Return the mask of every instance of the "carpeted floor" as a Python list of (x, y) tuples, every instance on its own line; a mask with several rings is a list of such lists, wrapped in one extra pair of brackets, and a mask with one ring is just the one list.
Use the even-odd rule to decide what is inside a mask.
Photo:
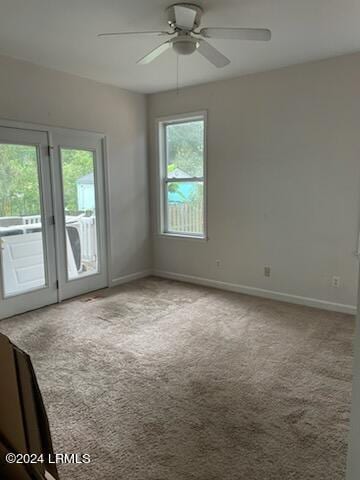
[(344, 480), (347, 435), (349, 422), (354, 317), (164, 280), (149, 278), (114, 289), (100, 292), (0, 322), (0, 331), (26, 351), (31, 354), (49, 416), (56, 452), (89, 453), (93, 461), (87, 465), (64, 465), (59, 470), (63, 480)]

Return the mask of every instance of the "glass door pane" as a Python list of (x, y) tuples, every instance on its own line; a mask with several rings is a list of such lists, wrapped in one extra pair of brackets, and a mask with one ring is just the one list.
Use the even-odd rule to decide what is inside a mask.
[(39, 151), (38, 146), (6, 143), (0, 143), (0, 240), (2, 273), (3, 297), (6, 298), (45, 287), (47, 283), (44, 252), (43, 218), (41, 204), (41, 199), (39, 167)]
[(73, 148), (60, 148), (61, 157), (63, 202), (64, 206), (65, 232), (67, 275), (68, 280), (78, 279), (87, 276), (97, 274), (99, 270), (98, 259), (97, 225), (96, 210), (96, 181), (95, 156), (93, 151)]

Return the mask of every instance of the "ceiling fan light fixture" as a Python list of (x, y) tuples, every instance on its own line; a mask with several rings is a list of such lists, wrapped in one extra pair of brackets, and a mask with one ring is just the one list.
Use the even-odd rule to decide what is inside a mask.
[(195, 39), (189, 36), (184, 37), (180, 36), (178, 37), (173, 39), (172, 44), (173, 49), (177, 54), (182, 55), (190, 55), (195, 52), (198, 47), (199, 47), (199, 42)]

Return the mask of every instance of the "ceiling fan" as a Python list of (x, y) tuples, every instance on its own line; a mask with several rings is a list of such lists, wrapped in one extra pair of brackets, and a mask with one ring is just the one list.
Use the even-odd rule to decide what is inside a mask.
[(151, 62), (167, 50), (171, 48), (179, 55), (190, 55), (196, 51), (218, 68), (224, 67), (230, 63), (230, 60), (203, 38), (257, 41), (269, 41), (271, 38), (271, 31), (267, 29), (253, 28), (233, 28), (211, 27), (199, 28), (203, 12), (202, 8), (197, 5), (185, 3), (180, 3), (169, 6), (166, 11), (168, 16), (168, 23), (170, 31), (149, 31), (127, 32), (115, 32), (98, 34), (98, 37), (108, 37), (130, 35), (148, 35), (167, 36), (172, 37), (164, 43), (157, 47), (136, 62), (139, 64), (147, 64)]

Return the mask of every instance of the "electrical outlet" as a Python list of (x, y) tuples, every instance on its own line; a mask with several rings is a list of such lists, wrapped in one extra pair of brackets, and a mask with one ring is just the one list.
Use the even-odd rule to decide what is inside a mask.
[(341, 287), (340, 286), (340, 277), (338, 276), (333, 276), (332, 279), (332, 287), (337, 288)]
[(219, 268), (220, 268), (221, 264), (221, 260), (216, 260), (215, 264), (216, 262), (216, 267)]
[(264, 269), (264, 276), (266, 277), (270, 277), (271, 275), (271, 267), (269, 266), (265, 266)]

